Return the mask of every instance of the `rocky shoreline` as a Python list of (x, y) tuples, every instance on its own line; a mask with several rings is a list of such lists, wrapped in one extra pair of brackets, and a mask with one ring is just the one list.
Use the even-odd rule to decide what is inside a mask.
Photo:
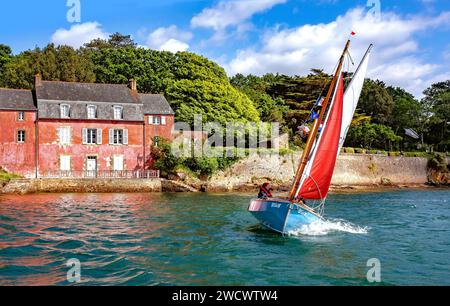
[[(227, 188), (209, 188), (207, 183), (190, 185), (176, 180), (156, 179), (133, 180), (77, 179), (17, 179), (12, 181), (0, 188), (0, 194), (15, 194), (19, 195), (39, 193), (130, 193), (153, 192), (165, 192), (169, 193), (184, 192), (193, 192), (226, 193), (232, 192), (241, 193), (257, 193), (259, 184), (253, 183), (238, 185), (231, 189)], [(445, 185), (428, 183), (426, 184), (390, 184), (352, 185), (331, 185), (331, 193), (350, 193), (373, 192), (380, 192), (398, 190), (449, 188), (449, 184)], [(281, 184), (273, 183), (272, 186), (274, 193), (285, 193), (290, 189), (290, 184)]]

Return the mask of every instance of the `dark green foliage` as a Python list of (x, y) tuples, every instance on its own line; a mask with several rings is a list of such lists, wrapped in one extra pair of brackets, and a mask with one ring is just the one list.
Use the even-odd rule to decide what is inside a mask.
[(402, 140), (402, 137), (397, 136), (391, 128), (387, 126), (379, 124), (375, 124), (366, 122), (366, 123), (361, 124), (351, 127), (348, 134), (347, 141), (348, 144), (354, 147), (359, 147), (368, 149), (377, 148), (382, 148), (388, 150), (394, 147), (398, 147), (399, 142)]
[(0, 44), (0, 86), (5, 86), (4, 81), (3, 73), (5, 65), (10, 62), (13, 57), (12, 55), (12, 51), (10, 47), (2, 44)]
[(238, 74), (231, 79), (232, 85), (245, 93), (253, 102), (257, 110), (262, 121), (269, 122), (278, 122), (283, 126), (285, 123), (285, 118), (289, 109), (281, 97), (274, 98), (267, 93), (272, 85), (266, 76), (266, 78), (260, 78), (252, 75), (244, 76), (242, 74)]
[(167, 177), (170, 174), (172, 174), (175, 168), (179, 163), (179, 159), (172, 154), (171, 145), (167, 140), (160, 138), (158, 142), (158, 146), (152, 146), (151, 151), (151, 158), (154, 163), (153, 166), (155, 169), (160, 170), (163, 177)]
[(219, 168), (219, 164), (217, 158), (213, 158), (201, 157), (199, 158), (189, 158), (184, 161), (183, 165), (187, 167), (192, 171), (196, 172), (199, 176), (203, 177), (207, 176), (206, 177), (210, 176), (216, 172)]
[(12, 88), (32, 88), (34, 84), (34, 77), (36, 73), (41, 73), (44, 80), (57, 81), (82, 82), (94, 82), (96, 79), (94, 72), (94, 66), (90, 59), (85, 56), (79, 51), (67, 46), (60, 46), (56, 47), (51, 43), (43, 49), (36, 48), (36, 49), (24, 52), (12, 58), (3, 68), (3, 81), (6, 86)]
[(424, 92), (425, 96), (421, 103), (422, 103), (423, 107), (427, 112), (426, 128), (427, 132), (425, 136), (426, 142), (433, 144), (435, 144), (435, 149), (443, 152), (449, 150), (450, 146), (450, 80), (434, 84)]
[(403, 129), (408, 128), (412, 128), (418, 130), (420, 129), (421, 110), (421, 106), (419, 101), (415, 99), (413, 95), (407, 92), (403, 89), (398, 87), (388, 87), (387, 90), (389, 94), (392, 98), (394, 103), (393, 111), (392, 112), (390, 125), (396, 133), (402, 132)]
[(359, 111), (371, 117), (374, 123), (387, 124), (392, 120), (392, 115), (394, 108), (394, 101), (392, 97), (389, 93), (384, 83), (380, 81), (375, 81), (368, 79), (364, 84), (359, 103)]
[[(280, 122), (283, 132), (289, 132), (292, 144), (301, 147), (304, 141), (296, 134), (298, 126), (304, 123), (309, 117), (311, 108), (319, 96), (326, 94), (332, 76), (313, 68), (308, 76), (290, 76), (275, 74), (268, 74), (260, 77), (252, 75), (246, 76), (239, 74), (229, 79), (224, 69), (215, 63), (201, 56), (187, 52), (174, 53), (144, 49), (137, 46), (130, 36), (116, 33), (106, 40), (98, 39), (94, 40), (78, 50), (65, 46), (55, 46), (51, 44), (42, 49), (38, 48), (13, 55), (10, 47), (0, 44), (0, 86), (14, 88), (33, 88), (34, 74), (41, 73), (44, 80), (111, 83), (125, 84), (132, 78), (136, 79), (139, 91), (145, 93), (164, 93), (176, 113), (176, 120), (187, 122), (192, 125), (194, 114), (202, 114), (204, 121), (215, 121), (223, 124), (229, 122), (247, 122), (251, 121)], [(390, 150), (394, 149), (417, 148), (448, 151), (450, 143), (450, 81), (436, 83), (424, 92), (425, 98), (418, 102), (411, 94), (400, 88), (388, 87), (381, 81), (367, 79), (364, 85), (359, 105), (347, 142), (349, 146)], [(406, 136), (401, 140), (405, 128), (414, 128), (421, 136), (421, 140), (414, 140)]]
[(163, 177), (166, 177), (171, 174), (174, 174), (178, 168), (187, 168), (195, 174), (203, 178), (210, 176), (219, 170), (224, 170), (240, 159), (236, 157), (201, 157), (181, 158), (175, 157), (172, 153), (170, 142), (164, 139), (160, 139), (157, 147), (153, 146), (151, 149), (151, 156), (154, 168), (160, 170)]
[(442, 172), (448, 171), (448, 167), (446, 158), (445, 154), (439, 153), (433, 153), (428, 162), (428, 168), (439, 171), (444, 171)]

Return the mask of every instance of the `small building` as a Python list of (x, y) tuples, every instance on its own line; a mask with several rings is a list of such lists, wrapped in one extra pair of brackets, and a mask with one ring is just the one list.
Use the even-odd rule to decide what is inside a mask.
[(170, 140), (174, 122), (174, 112), (163, 95), (149, 95), (139, 94), (134, 79), (127, 85), (44, 81), (37, 74), (34, 89), (18, 91), (0, 88), (0, 118), (5, 119), (0, 121), (1, 132), (0, 141), (3, 148), (0, 152), (0, 164), (5, 170), (29, 177), (53, 177), (58, 176), (83, 177), (106, 176), (110, 177), (127, 176), (151, 169), (150, 150), (153, 143), (162, 137)]
[(37, 110), (34, 101), (32, 91), (28, 90), (0, 89), (0, 166), (8, 171), (21, 174), (28, 177), (33, 177), (36, 173), (36, 114)]

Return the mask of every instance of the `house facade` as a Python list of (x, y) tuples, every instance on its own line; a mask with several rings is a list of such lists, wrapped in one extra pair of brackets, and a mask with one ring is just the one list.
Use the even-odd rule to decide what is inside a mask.
[(152, 161), (150, 155), (151, 146), (158, 142), (160, 138), (171, 139), (174, 122), (174, 113), (164, 96), (139, 94), (135, 81), (131, 80), (128, 85), (121, 85), (43, 81), (38, 74), (35, 79), (35, 86), (32, 91), (0, 89), (0, 125), (2, 132), (0, 136), (0, 166), (10, 172), (21, 174), (27, 177), (53, 177), (57, 176), (84, 177), (94, 177), (107, 174), (112, 177), (120, 176), (124, 173), (141, 173), (152, 168)]

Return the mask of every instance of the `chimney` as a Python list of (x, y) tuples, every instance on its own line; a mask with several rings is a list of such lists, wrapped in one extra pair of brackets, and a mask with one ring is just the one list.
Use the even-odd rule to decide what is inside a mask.
[(37, 73), (35, 76), (35, 81), (34, 83), (35, 87), (41, 86), (42, 84), (42, 77), (40, 73)]
[(137, 91), (137, 83), (135, 79), (131, 79), (130, 78), (128, 87), (133, 91)]

